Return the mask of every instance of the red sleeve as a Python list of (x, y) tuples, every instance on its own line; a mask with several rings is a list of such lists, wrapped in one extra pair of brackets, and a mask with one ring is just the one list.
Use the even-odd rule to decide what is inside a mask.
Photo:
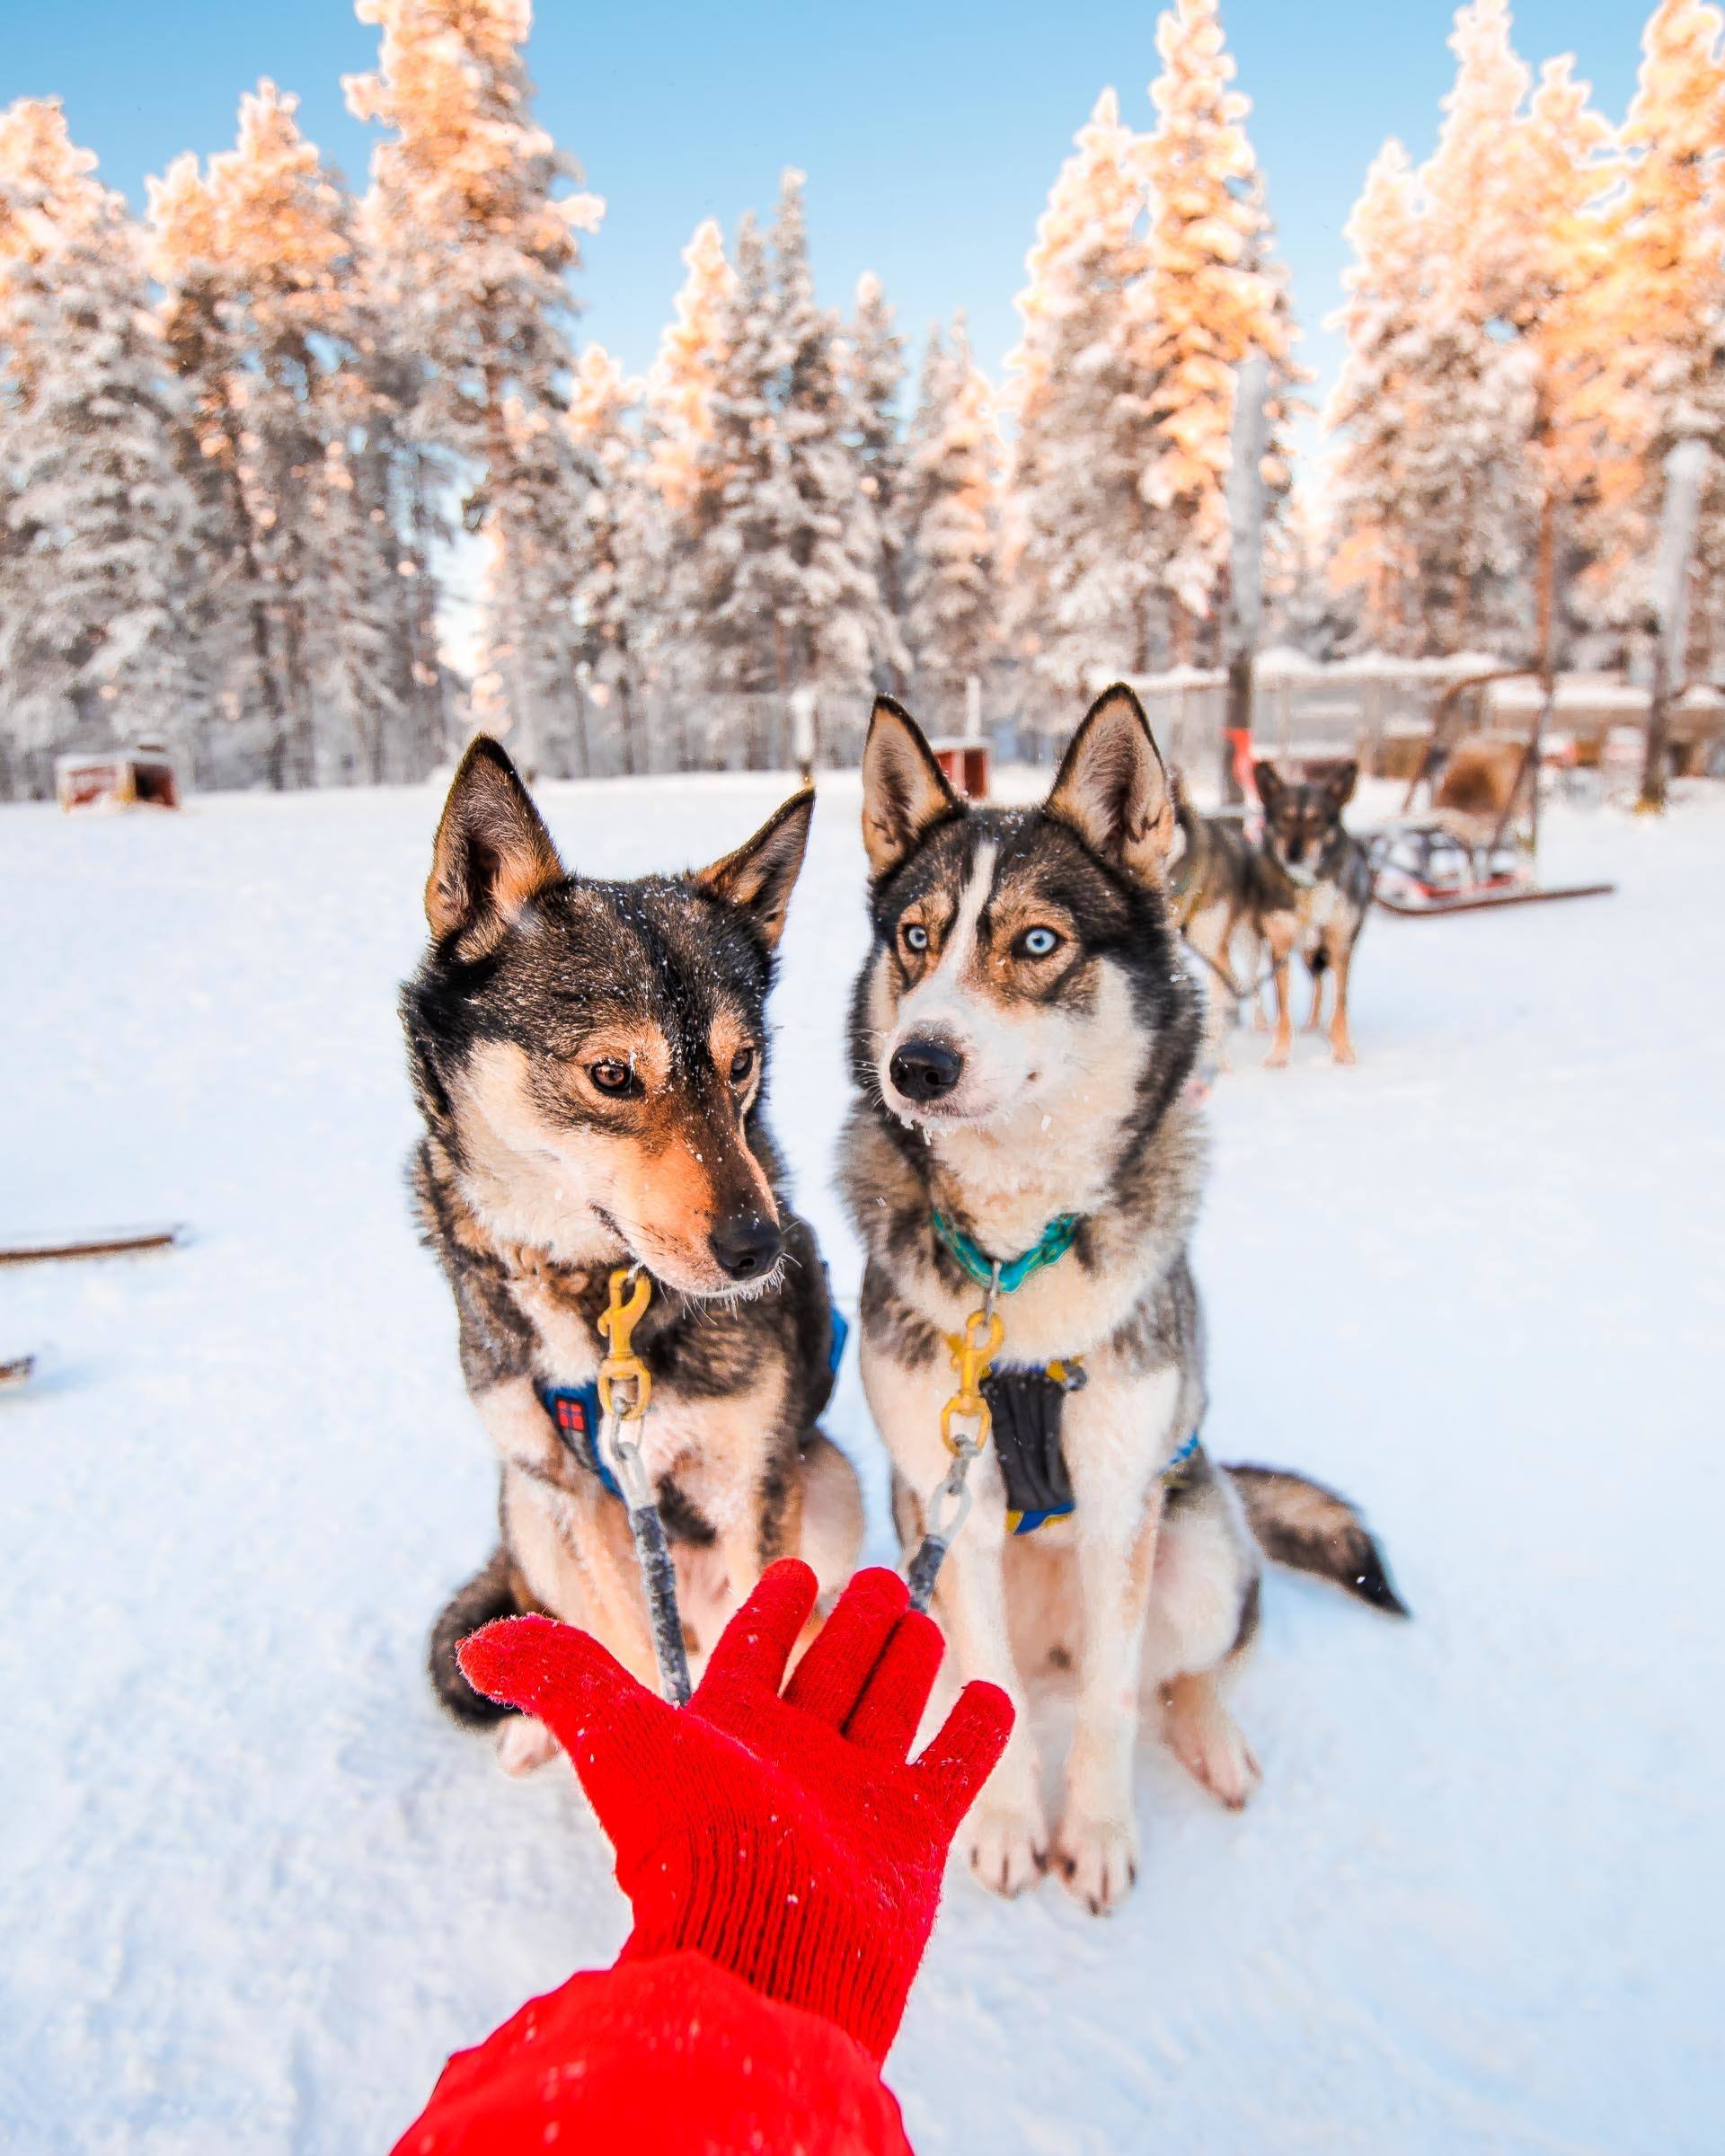
[(572, 1977), (556, 1991), (530, 2001), (482, 2045), (450, 2059), (423, 2113), (399, 2140), (393, 2156), (542, 2156), (562, 2142), (573, 2153), (626, 2149), (631, 2156), (749, 2156), (761, 2150), (796, 2151), (800, 2156), (912, 2156), (897, 2105), (863, 2048), (826, 2019), (760, 1995), (698, 1953), (684, 1952)]

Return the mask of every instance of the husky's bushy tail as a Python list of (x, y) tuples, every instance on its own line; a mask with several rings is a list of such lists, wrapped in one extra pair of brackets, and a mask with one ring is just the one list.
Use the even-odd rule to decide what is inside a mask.
[(456, 1651), (464, 1639), (491, 1621), (520, 1613), (513, 1568), (506, 1551), (500, 1547), (479, 1572), (458, 1588), (438, 1614), (428, 1642), (428, 1667), (432, 1686), (441, 1704), (456, 1720), (473, 1727), (491, 1727), (502, 1719), (512, 1710), (475, 1691), (459, 1667)]
[(1372, 1607), (1402, 1618), (1411, 1614), (1391, 1581), (1383, 1555), (1357, 1507), (1340, 1494), (1311, 1480), (1287, 1471), (1242, 1463), (1225, 1468), (1242, 1500), (1252, 1532), (1268, 1557), (1274, 1561), (1332, 1582)]

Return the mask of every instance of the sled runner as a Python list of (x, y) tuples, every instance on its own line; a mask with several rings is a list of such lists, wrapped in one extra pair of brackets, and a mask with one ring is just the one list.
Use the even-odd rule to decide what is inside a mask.
[(1374, 897), (1385, 910), (1405, 916), (1454, 914), (1504, 906), (1609, 894), (1616, 888), (1609, 881), (1552, 886), (1539, 882), (1530, 862), (1502, 844), (1473, 850), (1448, 826), (1433, 821), (1396, 825), (1375, 835), (1370, 852), (1376, 876)]

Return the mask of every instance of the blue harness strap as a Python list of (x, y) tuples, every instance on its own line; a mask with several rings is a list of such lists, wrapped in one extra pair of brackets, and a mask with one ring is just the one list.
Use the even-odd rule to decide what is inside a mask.
[[(1009, 1509), (1006, 1515), (1009, 1532), (1015, 1536), (1033, 1533), (1053, 1520), (1068, 1516), (1075, 1510), (1075, 1501), (1069, 1501), (1042, 1509), (1016, 1511)], [(1178, 1481), (1180, 1471), (1199, 1450), (1201, 1434), (1195, 1429), (1176, 1449), (1159, 1471), (1159, 1479), (1173, 1483)]]
[[(540, 1383), (535, 1387), (538, 1397), (555, 1425), (568, 1451), (583, 1468), (597, 1476), (607, 1494), (621, 1500), (624, 1494), (609, 1467), (606, 1464), (597, 1442), (601, 1414), (597, 1379), (577, 1387), (557, 1387)], [(850, 1330), (841, 1312), (833, 1304), (828, 1364), (829, 1378), (835, 1380)]]
[(581, 1466), (597, 1476), (608, 1495), (622, 1499), (622, 1489), (603, 1458), (597, 1444), (600, 1408), (597, 1380), (579, 1387), (552, 1387), (542, 1383), (536, 1387), (539, 1398), (554, 1422), (567, 1449)]
[(831, 1306), (831, 1333), (828, 1361), (829, 1383), (836, 1382), (849, 1334), (849, 1324), (836, 1303)]

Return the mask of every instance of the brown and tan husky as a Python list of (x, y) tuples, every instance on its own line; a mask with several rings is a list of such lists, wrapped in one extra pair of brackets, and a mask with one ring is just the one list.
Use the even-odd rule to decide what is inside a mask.
[(1307, 1032), (1322, 1030), (1326, 980), (1334, 982), (1334, 995), (1329, 1038), (1333, 1059), (1345, 1065), (1358, 1061), (1350, 1027), (1349, 990), (1354, 954), (1370, 911), (1376, 879), (1369, 853), (1343, 826), (1342, 816), (1358, 781), (1358, 762), (1349, 758), (1318, 778), (1286, 781), (1268, 760), (1255, 765), (1254, 777), (1265, 818), (1262, 851), (1269, 873), (1282, 879), (1291, 897), (1295, 925), (1291, 947), (1285, 938), (1271, 938), (1278, 1020), (1268, 1062), (1285, 1065), (1291, 1052), (1291, 994), (1287, 976), (1290, 948), (1303, 957), (1313, 984)]
[[(1022, 1707), (1011, 1745), (962, 1832), (970, 1863), (987, 1886), (1015, 1895), (1050, 1861), (1092, 1911), (1114, 1906), (1137, 1876), (1134, 1758), (1142, 1691), (1159, 1704), (1163, 1734), (1191, 1773), (1230, 1807), (1246, 1801), (1258, 1769), (1223, 1700), (1223, 1681), (1253, 1635), (1264, 1553), (1332, 1579), (1371, 1604), (1400, 1610), (1376, 1549), (1351, 1506), (1299, 1476), (1215, 1466), (1196, 1439), (1206, 1410), (1201, 1316), (1186, 1248), (1205, 1180), (1206, 1133), (1188, 1084), (1200, 1031), (1195, 986), (1177, 954), (1167, 880), (1176, 825), (1169, 782), (1140, 706), (1119, 686), (1092, 706), (1039, 808), (976, 809), (955, 796), (911, 718), (888, 699), (876, 705), (864, 755), (862, 830), (870, 866), (873, 941), (853, 1005), (854, 1105), (844, 1140), (842, 1181), (867, 1254), (861, 1316), (862, 1378), (897, 1471), (906, 1536), (949, 1465), (940, 1416), (955, 1382), (949, 1342), (981, 1302), (976, 1270), (1045, 1253), (998, 1302), (1004, 1330), (994, 1436), (970, 1472), (976, 1503), (946, 1558), (934, 1604), (962, 1675), (999, 1682)], [(1023, 1674), (1051, 1659), (1076, 1666), (1075, 1720), (1058, 1821), (1049, 1831)]]
[[(831, 1307), (812, 1233), (788, 1206), (783, 1168), (765, 1127), (766, 1002), (777, 945), (806, 844), (814, 796), (799, 793), (739, 849), (702, 870), (615, 883), (569, 873), (505, 752), (483, 738), (468, 749), (439, 824), (425, 900), (431, 943), (401, 999), (414, 1088), (426, 1128), (411, 1169), (416, 1212), (454, 1294), (466, 1388), (500, 1462), (498, 1547), (489, 1562), (447, 1604), (431, 1636), (431, 1677), (446, 1706), (468, 1723), (494, 1723), (501, 1712), (467, 1687), (454, 1650), (478, 1626), (510, 1611), (541, 1610), (594, 1631), (636, 1674), (653, 1683), (652, 1646), (624, 1509), (596, 1446), (597, 1331), (612, 1268), (635, 1262), (650, 1276), (653, 1295), (633, 1339), (654, 1380), (641, 1448), (672, 1542), (686, 1627), (702, 1650), (775, 1556), (802, 1553), (830, 1590), (849, 1576), (861, 1533), (861, 1504), (853, 1470), (817, 1427), (830, 1387)], [(539, 1725), (511, 1717), (500, 1732), (500, 1758), (524, 1772), (554, 1748)]]

